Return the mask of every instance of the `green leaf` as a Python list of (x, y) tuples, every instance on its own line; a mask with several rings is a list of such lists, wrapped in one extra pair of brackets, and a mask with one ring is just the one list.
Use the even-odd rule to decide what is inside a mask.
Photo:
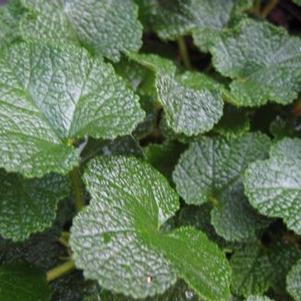
[[(274, 291), (281, 295), (286, 294), (286, 277), (289, 271), (301, 256), (301, 251), (298, 247), (293, 244), (286, 243), (281, 241), (277, 241), (272, 247), (268, 255), (274, 271), (271, 277), (272, 286)], [(277, 240), (279, 237), (277, 234)]]
[(0, 297), (1, 301), (49, 301), (51, 296), (50, 291), (47, 285), (46, 278), (45, 274), (38, 269), (32, 266), (28, 265), (24, 263), (17, 263), (15, 264), (6, 264), (0, 266)]
[(175, 214), (179, 207), (178, 195), (172, 190), (165, 178), (149, 165), (135, 158), (118, 157), (114, 158), (99, 158), (94, 160), (89, 164), (84, 176), (85, 182), (92, 197), (90, 205), (75, 218), (72, 226), (70, 243), (73, 251), (76, 265), (84, 270), (84, 275), (90, 279), (96, 279), (101, 286), (116, 293), (121, 293), (136, 298), (142, 298), (162, 293), (175, 283), (177, 275), (190, 285), (199, 295), (207, 300), (218, 301), (227, 300), (229, 293), (229, 285), (230, 271), (226, 260), (222, 252), (201, 232), (189, 227), (184, 227), (168, 233), (160, 231), (160, 227)]
[(160, 38), (165, 39), (173, 40), (182, 35), (189, 34), (195, 29), (205, 29), (209, 30), (220, 29), (229, 21), (231, 11), (234, 6), (235, 0), (227, 0), (223, 1), (215, 0), (178, 0), (174, 1), (168, 0), (166, 1), (158, 2), (154, 18), (154, 28), (157, 32)]
[(138, 8), (131, 0), (115, 1), (106, 0), (98, 1), (83, 1), (79, 0), (65, 1), (55, 0), (51, 1), (43, 0), (22, 0), (23, 4), (30, 11), (22, 21), (21, 27), (23, 36), (27, 41), (28, 39), (42, 41), (56, 45), (59, 43), (64, 45), (68, 41), (85, 46), (94, 52), (102, 55), (114, 61), (118, 61), (123, 53), (138, 51), (142, 44), (142, 27), (138, 19)]
[(184, 145), (174, 141), (168, 141), (162, 144), (150, 144), (144, 148), (144, 154), (147, 161), (158, 170), (166, 177), (171, 180), (172, 172), (178, 160), (181, 153), (185, 148)]
[(287, 276), (287, 289), (290, 294), (294, 299), (296, 301), (300, 301), (301, 299), (301, 260), (299, 260), (292, 268)]
[(273, 301), (273, 300), (267, 297), (263, 296), (249, 296), (246, 301)]
[(116, 76), (110, 64), (105, 63), (101, 60), (92, 58), (84, 49), (75, 47), (54, 48), (35, 44), (23, 43), (12, 46), (0, 56), (0, 108), (1, 112), (0, 121), (0, 165), (8, 171), (19, 172), (28, 177), (41, 176), (50, 172), (65, 174), (78, 164), (79, 154), (70, 144), (70, 140), (82, 138), (87, 135), (97, 138), (110, 138), (131, 133), (139, 121), (143, 120), (144, 114), (139, 106), (138, 99), (126, 86), (120, 77)]
[(213, 57), (213, 63), (216, 69), (223, 75), (234, 79), (230, 85), (234, 104), (241, 106), (259, 106), (271, 101), (282, 104), (288, 104), (296, 98), (301, 90), (301, 39), (296, 37), (290, 37), (285, 30), (266, 22), (261, 22), (247, 19), (242, 21), (239, 27), (221, 37), (211, 50)]
[(187, 151), (181, 156), (173, 174), (173, 178), (178, 192), (188, 204), (200, 205), (208, 201), (212, 203), (216, 206), (211, 213), (211, 220), (218, 234), (230, 241), (238, 241), (256, 238), (257, 231), (266, 226), (267, 221), (255, 214), (254, 210), (249, 206), (244, 194), (242, 187), (242, 175), (250, 162), (254, 161), (259, 158), (265, 158), (270, 142), (267, 136), (259, 133), (247, 134), (237, 138), (228, 139), (219, 137), (202, 137), (197, 141), (192, 143)]
[(175, 78), (169, 75), (161, 74), (157, 76), (156, 85), (158, 96), (166, 115), (167, 124), (177, 133), (183, 133), (188, 136), (200, 134), (211, 130), (221, 117), (223, 112), (223, 101), (220, 93), (216, 91), (211, 91), (206, 87), (206, 83), (203, 82), (203, 76), (197, 73), (187, 72), (182, 75)]
[(301, 0), (292, 0), (294, 3), (301, 6)]
[(255, 244), (253, 245), (247, 245), (237, 250), (231, 258), (230, 262), (232, 269), (233, 273), (232, 280), (232, 292), (237, 295), (247, 297), (253, 294), (257, 294), (259, 295), (267, 291), (270, 285), (270, 278), (272, 274), (271, 264), (267, 255), (261, 247)]
[(212, 79), (205, 75), (197, 72), (187, 72), (181, 75), (176, 75), (176, 68), (174, 64), (168, 60), (155, 55), (147, 54), (135, 54), (130, 56), (131, 59), (153, 72), (155, 76), (154, 79), (158, 100), (163, 107), (166, 117), (167, 125), (172, 128), (175, 133), (180, 133), (191, 136), (203, 133), (211, 130), (221, 117), (223, 113), (222, 86), (217, 83)]
[(0, 43), (1, 47), (8, 45), (20, 37), (19, 23), (23, 12), (23, 10), (20, 4), (20, 0), (11, 0), (5, 5), (1, 5), (0, 8)]
[(41, 179), (24, 179), (20, 176), (15, 174), (9, 174), (2, 170), (0, 170), (1, 187), (0, 190), (0, 233), (4, 238), (8, 238), (16, 241), (25, 240), (30, 234), (42, 231), (51, 225), (55, 219), (58, 202), (69, 194), (69, 184), (67, 179), (60, 176), (54, 175), (48, 175)]
[(257, 161), (250, 165), (245, 174), (244, 184), (246, 193), (252, 206), (258, 210), (261, 214), (269, 216), (282, 218), (287, 225), (288, 228), (294, 231), (298, 234), (301, 234), (301, 195), (300, 184), (301, 175), (300, 171), (301, 163), (301, 140), (286, 138), (277, 143), (271, 148), (270, 155), (270, 159), (263, 161)]

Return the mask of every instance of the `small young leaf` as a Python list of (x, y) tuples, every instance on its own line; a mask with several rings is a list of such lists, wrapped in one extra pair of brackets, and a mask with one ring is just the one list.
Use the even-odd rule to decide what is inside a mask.
[(139, 105), (138, 99), (126, 86), (119, 76), (115, 74), (111, 65), (104, 62), (100, 59), (93, 59), (83, 48), (73, 47), (56, 48), (28, 43), (15, 44), (0, 56), (0, 107), (1, 111), (0, 122), (0, 165), (8, 171), (19, 172), (28, 177), (41, 176), (50, 172), (65, 174), (78, 164), (79, 156), (77, 151), (70, 145), (68, 141), (89, 135), (95, 138), (110, 138), (131, 133), (135, 127), (143, 119), (144, 114)]
[(213, 63), (217, 70), (225, 76), (232, 78), (233, 80), (230, 86), (233, 98), (232, 101), (240, 106), (259, 106), (271, 101), (283, 104), (287, 104), (293, 101), (301, 90), (301, 39), (296, 37), (290, 37), (285, 30), (274, 26), (266, 22), (262, 22), (246, 19), (241, 22), (240, 26), (233, 31), (225, 34), (211, 49), (213, 57)]
[(292, 268), (287, 276), (287, 289), (290, 294), (294, 299), (296, 301), (300, 301), (301, 299), (301, 260), (299, 260)]
[(49, 288), (47, 285), (46, 278), (45, 274), (38, 269), (24, 263), (17, 263), (13, 264), (5, 264), (0, 266), (0, 301), (20, 301), (49, 301), (51, 296)]
[(132, 0), (112, 1), (108, 0), (96, 1), (84, 1), (78, 0), (66, 1), (54, 0), (50, 1), (44, 0), (22, 0), (23, 4), (30, 11), (22, 21), (21, 27), (24, 38), (34, 40), (43, 41), (56, 45), (59, 43), (64, 44), (68, 41), (78, 44), (82, 44), (91, 49), (96, 53), (104, 56), (114, 61), (119, 61), (121, 53), (138, 51), (142, 44), (142, 27), (137, 19), (138, 15), (138, 9)]
[(288, 228), (301, 235), (301, 191), (300, 187), (301, 183), (301, 140), (286, 138), (277, 143), (271, 148), (270, 159), (263, 161), (257, 161), (250, 165), (245, 174), (244, 184), (246, 193), (252, 206), (258, 210), (261, 214), (273, 217), (282, 217)]
[(179, 193), (188, 204), (194, 204), (199, 205), (209, 201), (216, 205), (212, 212), (212, 222), (218, 234), (230, 241), (237, 241), (256, 238), (256, 232), (267, 225), (266, 220), (256, 214), (248, 204), (243, 192), (242, 186), (242, 175), (249, 163), (259, 158), (265, 158), (270, 144), (269, 140), (266, 135), (259, 134), (247, 134), (235, 139), (228, 139), (217, 137), (210, 138), (204, 137), (195, 142), (191, 143), (190, 147), (181, 157), (177, 165), (173, 174), (173, 178)]
[(149, 165), (133, 158), (117, 157), (115, 158), (99, 158), (94, 160), (89, 164), (84, 177), (88, 189), (92, 197), (90, 205), (75, 218), (71, 232), (71, 246), (74, 253), (74, 258), (77, 266), (83, 269), (86, 277), (97, 280), (101, 286), (114, 292), (137, 298), (142, 298), (162, 293), (176, 281), (176, 274), (191, 286), (199, 295), (207, 300), (214, 301), (228, 300), (229, 292), (229, 285), (230, 271), (226, 260), (222, 252), (202, 233), (189, 227), (184, 227), (169, 233), (160, 232), (160, 226), (175, 214), (179, 206), (178, 196), (172, 189), (165, 178)]
[(55, 218), (58, 201), (69, 195), (69, 184), (67, 179), (61, 176), (55, 175), (48, 175), (41, 179), (24, 179), (20, 176), (15, 174), (9, 174), (0, 169), (1, 188), (0, 186), (0, 233), (4, 238), (8, 238), (16, 241), (25, 240), (32, 233), (43, 231), (45, 228), (50, 227)]
[(273, 271), (268, 257), (259, 245), (247, 245), (237, 250), (231, 258), (230, 262), (232, 269), (233, 273), (232, 280), (232, 289), (233, 293), (237, 295), (246, 297), (253, 294), (262, 294), (269, 288), (270, 284), (270, 278)]
[(168, 60), (154, 55), (140, 54), (131, 55), (131, 59), (148, 69), (154, 72), (155, 77), (154, 82), (156, 89), (158, 100), (162, 105), (165, 112), (166, 119), (168, 126), (172, 128), (175, 133), (191, 136), (203, 133), (211, 130), (221, 117), (223, 113), (223, 104), (222, 95), (223, 87), (210, 78), (203, 74), (195, 72), (187, 72), (181, 75), (177, 75), (175, 66)]

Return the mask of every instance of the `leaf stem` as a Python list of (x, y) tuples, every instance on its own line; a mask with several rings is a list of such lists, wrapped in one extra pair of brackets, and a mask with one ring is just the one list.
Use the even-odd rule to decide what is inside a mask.
[(78, 211), (79, 211), (85, 206), (84, 197), (84, 188), (81, 178), (80, 171), (79, 167), (75, 167), (69, 174), (72, 186), (72, 189), (75, 201), (75, 206), (77, 210)]
[(46, 275), (47, 282), (50, 282), (60, 277), (65, 274), (70, 272), (75, 269), (75, 263), (71, 260), (70, 260), (48, 271)]
[(186, 44), (184, 37), (180, 36), (177, 40), (181, 58), (186, 68), (191, 69), (192, 67), (189, 56)]
[(269, 14), (276, 6), (278, 4), (278, 0), (270, 0), (267, 4), (262, 10), (261, 15), (262, 17), (266, 18)]

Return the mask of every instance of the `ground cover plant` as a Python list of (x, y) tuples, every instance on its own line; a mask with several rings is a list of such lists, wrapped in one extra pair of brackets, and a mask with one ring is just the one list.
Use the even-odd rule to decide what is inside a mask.
[(100, 0), (13, 0), (1, 2), (0, 11), (0, 301), (124, 301), (129, 300), (168, 301), (278, 301), (301, 301), (301, 2), (297, 0)]

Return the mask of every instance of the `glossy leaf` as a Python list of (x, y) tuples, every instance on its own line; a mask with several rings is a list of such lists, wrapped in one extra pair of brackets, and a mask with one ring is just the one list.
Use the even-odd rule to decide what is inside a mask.
[(244, 181), (246, 193), (252, 206), (258, 210), (262, 214), (269, 216), (282, 218), (289, 228), (295, 231), (296, 233), (301, 234), (301, 192), (300, 188), (301, 144), (301, 140), (286, 138), (275, 144), (272, 148), (270, 154), (270, 159), (263, 161), (257, 161), (250, 165), (246, 172)]
[(149, 165), (133, 158), (117, 157), (95, 159), (89, 164), (84, 177), (88, 189), (92, 197), (90, 205), (75, 218), (72, 229), (71, 244), (76, 265), (84, 270), (86, 278), (97, 279), (101, 287), (136, 298), (142, 298), (161, 293), (175, 283), (177, 275), (190, 285), (199, 295), (207, 300), (227, 300), (229, 293), (229, 283), (230, 271), (222, 252), (202, 233), (190, 227), (184, 227), (168, 233), (162, 233), (159, 228), (178, 210), (179, 205), (178, 196), (172, 189), (165, 178)]
[(138, 15), (138, 9), (132, 0), (119, 0), (115, 1), (105, 0), (99, 1), (95, 0), (91, 1), (83, 1), (79, 0), (65, 1), (55, 0), (51, 1), (43, 0), (21, 0), (29, 12), (22, 22), (22, 32), (25, 39), (44, 41), (56, 45), (60, 43), (64, 45), (67, 41), (80, 45), (84, 45), (95, 53), (100, 54), (114, 61), (118, 61), (121, 54), (133, 51), (138, 51), (142, 43), (142, 27), (137, 19)]
[(223, 75), (229, 77), (233, 80), (230, 86), (233, 98), (232, 101), (240, 106), (259, 106), (271, 101), (282, 104), (289, 104), (296, 98), (301, 90), (301, 54), (300, 50), (301, 44), (301, 39), (296, 37), (289, 36), (285, 30), (274, 26), (266, 22), (262, 22), (246, 19), (234, 30), (225, 34), (211, 49), (213, 56), (213, 63), (216, 69)]
[(2, 54), (0, 58), (0, 108), (1, 112), (0, 121), (0, 165), (8, 171), (19, 172), (28, 177), (41, 176), (50, 172), (65, 174), (78, 164), (79, 156), (77, 151), (71, 146), (69, 141), (89, 135), (95, 138), (114, 138), (120, 135), (131, 133), (139, 121), (143, 120), (144, 112), (140, 109), (137, 97), (127, 88), (125, 84), (114, 72), (113, 67), (99, 59), (93, 59), (84, 49), (75, 47), (54, 48), (35, 44), (22, 43), (13, 46)]

